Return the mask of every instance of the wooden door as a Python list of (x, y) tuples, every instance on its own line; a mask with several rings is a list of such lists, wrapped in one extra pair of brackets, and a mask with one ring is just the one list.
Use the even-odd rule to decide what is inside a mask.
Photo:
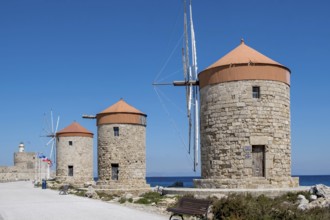
[(257, 146), (252, 146), (252, 172), (253, 176), (258, 177), (264, 177), (264, 161), (265, 155), (264, 157), (265, 151), (265, 146), (259, 145), (255, 145)]

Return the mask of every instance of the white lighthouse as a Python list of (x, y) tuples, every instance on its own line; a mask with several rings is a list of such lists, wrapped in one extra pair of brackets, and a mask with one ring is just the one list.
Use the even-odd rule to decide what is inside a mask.
[(24, 152), (25, 148), (24, 144), (22, 141), (19, 145), (19, 152)]

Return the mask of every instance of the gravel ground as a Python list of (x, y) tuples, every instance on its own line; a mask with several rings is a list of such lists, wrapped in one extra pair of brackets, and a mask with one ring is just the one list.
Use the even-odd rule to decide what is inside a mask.
[(168, 219), (168, 216), (164, 216), (142, 210), (139, 210), (113, 203), (109, 203), (98, 200), (91, 199), (70, 195), (59, 195), (57, 191), (48, 189), (34, 188), (32, 182), (14, 182), (10, 183), (0, 183), (0, 220), (81, 220), (100, 220), (104, 219), (111, 220), (123, 220), (138, 219), (149, 220), (161, 220)]

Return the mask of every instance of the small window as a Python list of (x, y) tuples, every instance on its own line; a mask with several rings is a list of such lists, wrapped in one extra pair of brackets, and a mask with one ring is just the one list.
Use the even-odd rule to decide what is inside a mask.
[(253, 87), (252, 88), (252, 97), (255, 98), (260, 98), (260, 87), (256, 86), (255, 86)]
[(114, 136), (119, 136), (119, 127), (115, 127), (113, 128), (114, 132)]
[(119, 164), (111, 164), (111, 169), (112, 173), (111, 178), (113, 180), (118, 180), (119, 168)]
[(68, 166), (68, 176), (73, 176), (73, 166)]
[(73, 141), (69, 141), (69, 146), (72, 146), (73, 145)]

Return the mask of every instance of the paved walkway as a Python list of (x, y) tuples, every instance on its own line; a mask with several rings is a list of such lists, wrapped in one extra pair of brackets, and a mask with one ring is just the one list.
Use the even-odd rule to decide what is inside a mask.
[(70, 195), (59, 195), (57, 191), (48, 189), (44, 190), (40, 188), (34, 188), (32, 182), (15, 182), (11, 183), (0, 183), (0, 220), (104, 220), (128, 220), (132, 219), (151, 220), (163, 220), (168, 219), (168, 217), (133, 209), (116, 204)]

